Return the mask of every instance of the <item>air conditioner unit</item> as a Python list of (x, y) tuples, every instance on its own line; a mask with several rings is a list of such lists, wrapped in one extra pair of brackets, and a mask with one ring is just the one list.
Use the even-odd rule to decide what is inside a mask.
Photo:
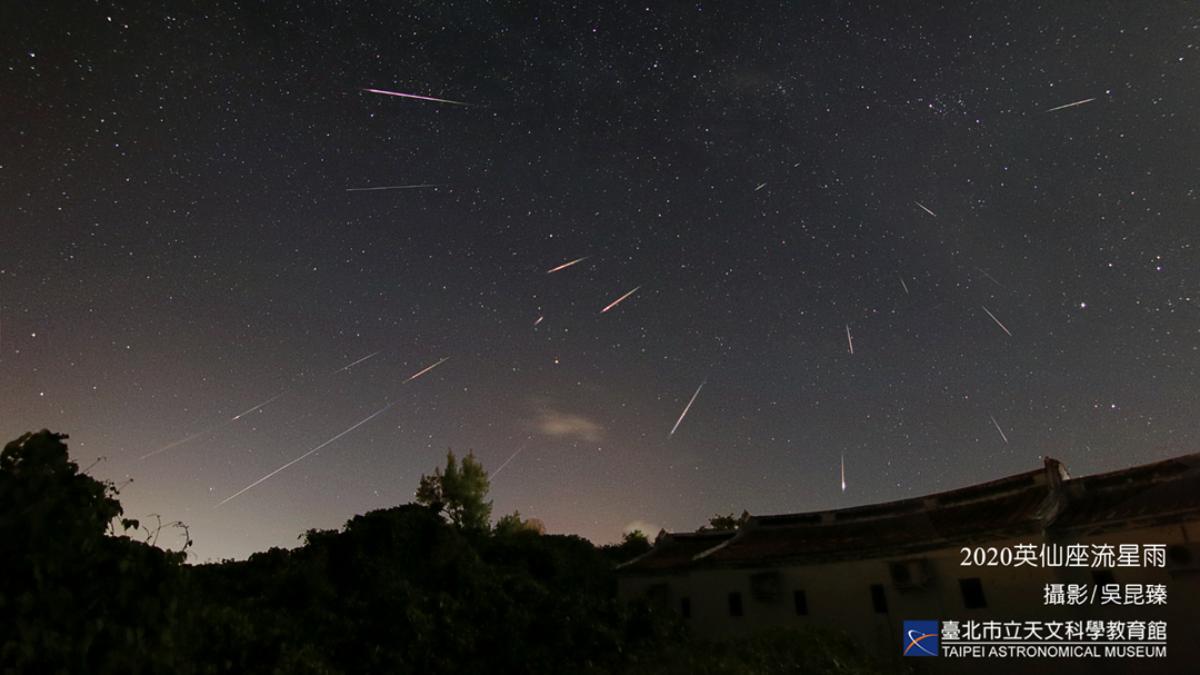
[(923, 558), (900, 561), (894, 561), (889, 563), (890, 576), (894, 587), (898, 590), (911, 590), (925, 588), (932, 579), (932, 569), (927, 558)]

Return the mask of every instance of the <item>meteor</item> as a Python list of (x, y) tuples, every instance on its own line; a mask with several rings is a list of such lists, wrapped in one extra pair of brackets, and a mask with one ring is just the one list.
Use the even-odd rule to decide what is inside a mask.
[(1052, 112), (1069, 108), (1085, 104), (1096, 100), (1094, 97), (1070, 103), (1058, 106), (1044, 111), (1046, 113)]
[(497, 475), (518, 455), (528, 446), (528, 440), (524, 443), (490, 475), (488, 479), (490, 481)]
[(754, 191), (756, 192), (764, 188), (767, 184), (768, 183), (764, 182), (759, 184), (758, 185)]
[(276, 475), (281, 472), (341, 438), (394, 406), (396, 402), (391, 402), (372, 414), (331, 438), (255, 481), (217, 504), (216, 508), (225, 504)]
[(414, 94), (397, 92), (371, 88), (365, 88), (361, 91), (382, 95), (412, 99), (435, 102), (464, 106), (472, 105), (464, 102), (444, 99)]
[(685, 407), (669, 433), (668, 438), (672, 437), (675, 432), (680, 425), (690, 409), (690, 408), (698, 396), (706, 381), (703, 381), (697, 389)]
[(344, 366), (334, 371), (334, 373), (341, 372), (349, 369), (375, 356), (381, 352), (381, 350), (370, 354)]
[(537, 326), (538, 325), (544, 321), (544, 315), (542, 315), (537, 318), (533, 324), (533, 326)]
[(557, 272), (575, 265), (583, 261), (588, 259), (589, 256), (585, 256), (559, 265), (548, 270), (546, 273), (549, 274)]
[(930, 215), (936, 218), (936, 214), (919, 202), (913, 202), (920, 208)]
[[(138, 459), (143, 460), (156, 455), (200, 437), (208, 433), (218, 427), (214, 427), (209, 429), (196, 433), (171, 443), (142, 456)], [(217, 426), (223, 426), (223, 424)]]
[(981, 274), (1003, 289), (1003, 285), (986, 271), (980, 267), (976, 266), (976, 268)]
[(284, 392), (282, 392), (265, 401), (233, 417), (229, 422), (235, 421), (259, 409), (264, 407), (282, 396)]
[(351, 188), (344, 190), (347, 192), (370, 191), (393, 190), (443, 187), (447, 185), (444, 184), (414, 184), (410, 185), (386, 186)]
[(848, 343), (849, 354), (853, 355), (854, 351), (853, 342), (849, 326), (847, 323), (846, 328), (846, 332)]
[(144, 460), (191, 441), (206, 435), (235, 422), (245, 416), (266, 406), (282, 396), (287, 392), (280, 392), (280, 393), (236, 415), (229, 419), (166, 445), (146, 454), (142, 455), (139, 459)]
[(1008, 439), (1004, 432), (996, 420), (993, 415), (989, 415), (990, 418), (993, 424), (1001, 436), (1006, 445), (1008, 443)]
[(601, 313), (605, 313), (612, 309), (640, 289), (640, 285), (639, 285), (618, 298), (601, 310)]
[(412, 375), (404, 381), (406, 383), (414, 380), (425, 374), (447, 361), (449, 357), (446, 357)]
[(842, 492), (845, 492), (847, 486), (845, 478), (845, 469), (844, 452), (841, 456), (841, 488)]
[(909, 294), (909, 290), (905, 282), (903, 277), (898, 274), (898, 278), (906, 295)]
[(995, 316), (986, 307), (981, 305), (984, 312), (1007, 334), (1012, 338), (1012, 334)]

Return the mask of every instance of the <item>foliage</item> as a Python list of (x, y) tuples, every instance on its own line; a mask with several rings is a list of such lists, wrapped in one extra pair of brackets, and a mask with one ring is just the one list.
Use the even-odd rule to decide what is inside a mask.
[(735, 516), (732, 512), (726, 515), (716, 515), (709, 519), (709, 524), (705, 527), (701, 527), (699, 531), (714, 530), (736, 530), (743, 526), (750, 520), (751, 516), (748, 511), (744, 510), (741, 516)]
[[(423, 479), (422, 502), (356, 515), (339, 530), (309, 530), (295, 550), (271, 549), (244, 560), (189, 567), (182, 564), (190, 538), (181, 523), (185, 551), (167, 552), (152, 545), (165, 525), (145, 529), (123, 516), (116, 487), (83, 474), (67, 455), (65, 437), (45, 431), (10, 442), (0, 456), (0, 663), (0, 672), (73, 673), (291, 674), (334, 675), (357, 673), (713, 673), (870, 672), (844, 643), (797, 633), (724, 644), (692, 641), (675, 614), (640, 603), (617, 602), (615, 566), (650, 549), (642, 533), (627, 534), (622, 543), (600, 548), (577, 536), (544, 536), (538, 522), (512, 513), (487, 530), (486, 475), (471, 454), (459, 465), (450, 453), (445, 470)], [(127, 530), (146, 529), (147, 543), (115, 533), (117, 523)]]
[(514, 513), (505, 515), (500, 518), (495, 525), (493, 532), (498, 536), (509, 536), (525, 532), (536, 534), (544, 534), (545, 530), (544, 525), (536, 518), (527, 520), (522, 518), (519, 511), (514, 511)]
[[(77, 464), (68, 459), (66, 436), (45, 431), (26, 434), (6, 445), (0, 456), (0, 584), (0, 671), (9, 672), (63, 673), (68, 672), (117, 673), (153, 672), (164, 668), (171, 662), (183, 553), (170, 553), (122, 536), (108, 536), (114, 522), (123, 514), (116, 487), (81, 473)], [(124, 530), (138, 527), (137, 521), (121, 520)]]
[(453, 451), (448, 451), (445, 470), (437, 468), (432, 476), (422, 475), (416, 495), (418, 504), (429, 506), (446, 515), (453, 524), (466, 530), (481, 531), (488, 529), (492, 507), (492, 503), (485, 500), (490, 486), (486, 471), (470, 451), (459, 466)]
[(646, 535), (638, 530), (626, 532), (620, 544), (602, 546), (599, 552), (616, 565), (630, 561), (649, 551), (652, 547)]

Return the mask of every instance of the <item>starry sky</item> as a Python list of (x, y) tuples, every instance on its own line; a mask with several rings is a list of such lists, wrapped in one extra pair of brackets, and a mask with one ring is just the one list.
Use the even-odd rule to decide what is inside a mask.
[[(615, 4), (428, 2), (140, 4), (105, 2), (6, 3), (0, 15), (0, 438), (43, 428), (70, 434), (73, 457), (93, 475), (119, 483), (127, 515), (187, 522), (198, 562), (294, 544), (305, 529), (337, 527), (355, 514), (411, 501), (420, 474), (471, 448), (491, 473), (496, 516), (518, 509), (556, 531), (611, 543), (628, 527), (694, 529), (718, 512), (780, 513), (851, 506), (936, 492), (1033, 469), (1047, 453), (1082, 475), (1200, 451), (1200, 263), (1197, 236), (1200, 213), (1200, 15), (1193, 2), (907, 3), (823, 2)], [(383, 95), (365, 89), (417, 94), (452, 103)]]

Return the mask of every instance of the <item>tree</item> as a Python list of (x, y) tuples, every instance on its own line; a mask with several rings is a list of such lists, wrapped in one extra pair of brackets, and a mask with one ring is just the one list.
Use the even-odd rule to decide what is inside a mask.
[(518, 510), (510, 514), (502, 516), (497, 522), (494, 528), (494, 533), (501, 536), (512, 535), (524, 532), (539, 534), (540, 535), (545, 534), (545, 527), (541, 520), (535, 518), (527, 519), (523, 519)]
[(732, 512), (726, 515), (716, 515), (709, 519), (709, 526), (700, 528), (702, 531), (710, 529), (715, 530), (735, 530), (746, 524), (752, 516), (745, 509), (740, 517), (736, 517)]
[(45, 431), (25, 434), (6, 445), (0, 455), (0, 661), (5, 672), (84, 672), (99, 673), (176, 672), (175, 643), (184, 552), (167, 552), (124, 536), (114, 536), (116, 528), (137, 529), (138, 522), (123, 518), (114, 484), (89, 477), (68, 457), (67, 436)]
[(485, 530), (489, 527), (492, 502), (485, 501), (490, 487), (487, 473), (471, 451), (464, 457), (460, 466), (452, 450), (447, 453), (446, 469), (436, 468), (432, 476), (422, 475), (416, 495), (417, 502), (444, 514), (454, 525), (467, 530)]

